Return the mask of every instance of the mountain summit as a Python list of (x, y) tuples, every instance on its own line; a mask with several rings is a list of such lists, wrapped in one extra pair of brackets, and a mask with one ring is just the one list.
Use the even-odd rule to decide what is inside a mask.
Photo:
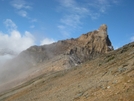
[[(50, 63), (51, 65), (54, 64), (53, 69), (55, 70), (57, 67), (61, 69), (69, 68), (76, 65), (80, 64), (85, 61), (88, 60), (98, 57), (101, 54), (107, 53), (112, 50), (113, 50), (113, 47), (110, 40), (108, 36), (107, 29), (107, 25), (103, 24), (103, 26), (102, 24), (98, 30), (96, 30), (92, 31), (85, 34), (83, 34), (79, 37), (75, 39), (70, 39), (59, 41), (55, 43), (48, 45), (37, 46), (33, 46), (24, 51), (18, 56), (20, 61), (21, 59), (22, 61), (20, 62), (24, 62), (24, 64), (26, 64), (30, 65), (30, 67), (34, 66), (38, 64), (44, 63), (46, 64)], [(58, 62), (58, 66), (56, 66), (57, 64)], [(59, 65), (60, 62), (60, 67)], [(19, 61), (18, 62), (19, 64)], [(64, 67), (66, 68), (63, 68)]]
[[(86, 33), (75, 39), (70, 39), (57, 42), (49, 45), (37, 46), (33, 46), (26, 50), (22, 52), (19, 56), (12, 60), (9, 64), (12, 71), (8, 69), (7, 72), (0, 76), (0, 80), (4, 74), (3, 81), (0, 81), (2, 83), (7, 79), (8, 82), (4, 83), (2, 87), (0, 84), (0, 101), (99, 101), (134, 101), (134, 42), (128, 44), (116, 50), (113, 50), (112, 45), (108, 37), (107, 29), (107, 25), (102, 25), (99, 29), (91, 32)], [(8, 70), (11, 72), (8, 74)]]
[(113, 50), (113, 48), (110, 40), (108, 36), (107, 29), (107, 27), (104, 23), (103, 26), (102, 24), (98, 30), (95, 30), (86, 34), (84, 34), (78, 38), (78, 39), (84, 43), (84, 44), (88, 45), (89, 50), (92, 51), (100, 53), (107, 53), (109, 51)]

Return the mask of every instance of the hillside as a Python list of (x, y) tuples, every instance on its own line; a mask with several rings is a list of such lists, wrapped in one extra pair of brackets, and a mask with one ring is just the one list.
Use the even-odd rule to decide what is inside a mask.
[(73, 39), (62, 40), (49, 45), (36, 46), (32, 46), (26, 50), (25, 50), (22, 52), (16, 57), (10, 61), (9, 61), (2, 67), (0, 67), (5, 69), (3, 70), (1, 70), (0, 73), (0, 92), (13, 88), (16, 86), (21, 84), (35, 77), (39, 74), (47, 73), (53, 71), (58, 71), (71, 68), (85, 62), (85, 61), (94, 59), (95, 58), (102, 54), (108, 53), (109, 51), (113, 50), (113, 48), (110, 40), (108, 36), (107, 27), (108, 26), (104, 24), (100, 26), (98, 30), (96, 30), (83, 34), (79, 37), (75, 39), (71, 38)]
[[(70, 39), (51, 44), (52, 45), (37, 46), (33, 46), (26, 50), (22, 52), (19, 56), (14, 59), (18, 59), (18, 63), (23, 58), (30, 61), (21, 61), (21, 63), (28, 63), (27, 70), (30, 69), (27, 72), (28, 76), (25, 76), (23, 79), (19, 80), (20, 84), (17, 83), (19, 78), (7, 84), (11, 87), (3, 90), (0, 95), (0, 101), (99, 101), (133, 101), (134, 97), (134, 42), (126, 45), (122, 47), (117, 50), (113, 50), (112, 45), (107, 33), (107, 25), (102, 25), (99, 29), (88, 33), (83, 35), (76, 39)], [(17, 85), (11, 86), (14, 82)], [(14, 61), (12, 59), (11, 63)], [(17, 63), (15, 66), (19, 65)]]
[(18, 87), (11, 90), (0, 97), (1, 101), (54, 101), (99, 101), (133, 101), (134, 97), (134, 47), (134, 43), (129, 43), (131, 44), (126, 45), (119, 49), (111, 52), (105, 55), (100, 56), (100, 57), (93, 60), (88, 61), (76, 67), (70, 69), (52, 73), (40, 75), (40, 76)]

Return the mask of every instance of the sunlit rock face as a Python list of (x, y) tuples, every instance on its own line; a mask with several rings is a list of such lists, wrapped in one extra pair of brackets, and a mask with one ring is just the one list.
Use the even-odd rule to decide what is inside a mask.
[(107, 26), (104, 24), (102, 25), (101, 25), (99, 29), (88, 33), (86, 34), (84, 34), (78, 38), (79, 40), (83, 42), (87, 47), (88, 45), (88, 49), (91, 51), (102, 53), (107, 53), (109, 51), (113, 50), (111, 42), (108, 36), (107, 30)]
[(98, 30), (95, 30), (91, 32), (89, 32), (80, 36), (80, 37), (75, 40), (77, 40), (76, 44), (77, 43), (74, 47), (73, 46), (70, 52), (71, 55), (73, 55), (73, 54), (80, 58), (81, 61), (84, 61), (88, 59), (92, 59), (100, 55), (101, 54), (108, 53), (108, 52), (113, 50), (113, 47), (110, 40), (108, 36), (107, 29), (107, 27), (104, 23), (103, 26), (102, 24)]

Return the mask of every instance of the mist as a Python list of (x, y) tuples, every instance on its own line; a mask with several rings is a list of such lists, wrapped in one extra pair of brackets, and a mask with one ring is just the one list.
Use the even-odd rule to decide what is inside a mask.
[[(17, 25), (10, 19), (6, 19), (4, 23), (7, 29), (7, 33), (0, 31), (0, 92), (1, 92), (9, 87), (14, 85), (15, 84), (12, 82), (19, 80), (19, 83), (18, 82), (14, 82), (17, 84), (22, 83), (21, 82), (21, 80), (29, 76), (34, 70), (33, 66), (35, 61), (29, 56), (22, 51), (24, 51), (28, 49), (30, 47), (34, 45), (36, 45), (36, 41), (37, 41), (33, 34), (28, 31), (26, 31), (23, 33), (22, 34), (19, 30), (18, 32)], [(54, 42), (54, 40), (53, 39), (45, 38), (44, 39), (39, 41), (41, 43), (38, 45), (49, 44)]]
[(13, 58), (14, 56), (7, 54), (6, 55), (0, 56), (0, 62), (1, 66), (5, 63), (7, 63), (5, 62)]
[[(4, 62), (6, 62), (6, 60), (12, 59), (14, 57), (24, 50), (25, 50), (31, 46), (36, 45), (36, 41), (38, 44), (38, 41), (39, 41), (39, 45), (50, 44), (56, 41), (54, 39), (45, 37), (45, 38), (41, 40), (37, 40), (36, 39), (33, 34), (28, 31), (24, 31), (22, 34), (17, 28), (18, 28), (16, 24), (10, 19), (6, 19), (4, 22), (4, 24), (7, 30), (7, 32), (4, 32), (0, 31), (0, 64)], [(37, 35), (40, 36), (40, 34)]]

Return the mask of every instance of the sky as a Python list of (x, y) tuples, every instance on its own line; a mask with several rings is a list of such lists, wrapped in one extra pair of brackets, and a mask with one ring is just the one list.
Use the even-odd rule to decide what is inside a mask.
[(33, 45), (39, 45), (48, 44), (61, 40), (80, 37), (79, 36), (82, 34), (98, 29), (102, 24), (106, 24), (108, 27), (108, 34), (114, 48), (116, 49), (126, 44), (134, 41), (134, 0), (0, 0), (0, 50), (10, 50), (14, 52), (19, 53), (24, 50)]

